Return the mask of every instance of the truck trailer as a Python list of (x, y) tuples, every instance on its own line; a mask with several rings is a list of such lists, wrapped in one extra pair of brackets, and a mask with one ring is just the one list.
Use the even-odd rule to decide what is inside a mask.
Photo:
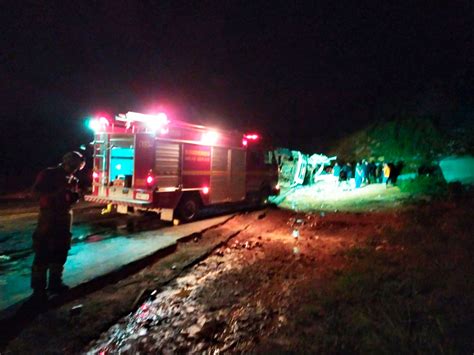
[(102, 117), (92, 119), (89, 123), (89, 127), (94, 130), (93, 154), (92, 192), (84, 198), (92, 202), (105, 203), (115, 207), (119, 213), (127, 213), (139, 211), (150, 211), (158, 213), (162, 220), (170, 221), (176, 219), (186, 222), (195, 219), (200, 208), (212, 205), (234, 203), (246, 200), (264, 202), (269, 196), (279, 194), (278, 177), (278, 165), (273, 151), (269, 145), (265, 144), (261, 136), (255, 133), (247, 134), (216, 129), (175, 120), (169, 120), (166, 114), (160, 113), (151, 115), (133, 112), (117, 115), (113, 120)]

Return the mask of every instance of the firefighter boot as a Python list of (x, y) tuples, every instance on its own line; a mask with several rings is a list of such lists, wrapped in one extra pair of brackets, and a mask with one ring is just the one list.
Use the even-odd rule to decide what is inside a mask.
[(32, 299), (36, 301), (42, 301), (47, 300), (46, 287), (47, 270), (46, 266), (42, 265), (32, 265), (31, 282), (31, 287), (33, 291)]
[(69, 286), (65, 285), (62, 280), (63, 266), (62, 264), (51, 264), (49, 270), (49, 283), (48, 290), (54, 293), (61, 293), (66, 291), (69, 290)]

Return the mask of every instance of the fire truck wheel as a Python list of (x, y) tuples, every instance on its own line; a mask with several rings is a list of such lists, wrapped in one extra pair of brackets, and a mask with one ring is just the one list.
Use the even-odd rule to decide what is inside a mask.
[(196, 217), (198, 213), (200, 205), (198, 199), (194, 196), (190, 195), (192, 196), (184, 196), (178, 207), (177, 212), (179, 219), (184, 222), (188, 222), (194, 220)]

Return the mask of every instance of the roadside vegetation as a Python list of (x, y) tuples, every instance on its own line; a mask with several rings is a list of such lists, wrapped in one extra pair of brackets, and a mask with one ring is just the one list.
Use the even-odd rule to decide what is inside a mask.
[(433, 171), (437, 169), (439, 159), (452, 155), (459, 155), (474, 154), (474, 124), (472, 119), (455, 126), (451, 119), (426, 115), (395, 115), (392, 119), (383, 119), (342, 138), (331, 148), (330, 155), (337, 155), (339, 160), (352, 162), (366, 160), (391, 162), (402, 167), (401, 173), (415, 173), (421, 170), (429, 170)]
[(442, 177), (438, 176), (430, 176), (418, 176), (414, 179), (403, 181), (401, 181), (397, 184), (401, 192), (406, 193), (413, 197), (418, 197), (422, 195), (426, 195), (435, 198), (442, 198), (448, 196), (448, 185)]

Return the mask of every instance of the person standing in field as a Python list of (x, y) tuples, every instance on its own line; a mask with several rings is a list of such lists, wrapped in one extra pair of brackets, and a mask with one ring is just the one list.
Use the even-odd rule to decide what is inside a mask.
[[(38, 197), (40, 207), (37, 226), (33, 234), (33, 243), (34, 257), (31, 274), (31, 286), (33, 290), (33, 300), (47, 300), (47, 290), (53, 293), (65, 292), (69, 287), (63, 283), (62, 277), (64, 265), (71, 245), (72, 207), (79, 199), (78, 186), (78, 179), (73, 175), (85, 166), (85, 160), (79, 152), (74, 151), (64, 155), (62, 163), (55, 167), (45, 169), (39, 173), (33, 187), (33, 194)], [(47, 286), (48, 270), (49, 272), (49, 281)]]
[(362, 165), (359, 163), (357, 163), (355, 169), (355, 189), (360, 188), (364, 178), (364, 171)]
[(384, 163), (383, 168), (383, 181), (387, 187), (390, 181), (391, 175), (391, 168), (388, 163)]
[(340, 166), (336, 161), (332, 170), (332, 176), (333, 174), (335, 184), (339, 184), (340, 178), (341, 167)]
[(367, 184), (368, 186), (369, 182), (369, 169), (368, 162), (365, 160), (363, 160), (361, 166), (363, 174), (362, 175), (362, 183)]

